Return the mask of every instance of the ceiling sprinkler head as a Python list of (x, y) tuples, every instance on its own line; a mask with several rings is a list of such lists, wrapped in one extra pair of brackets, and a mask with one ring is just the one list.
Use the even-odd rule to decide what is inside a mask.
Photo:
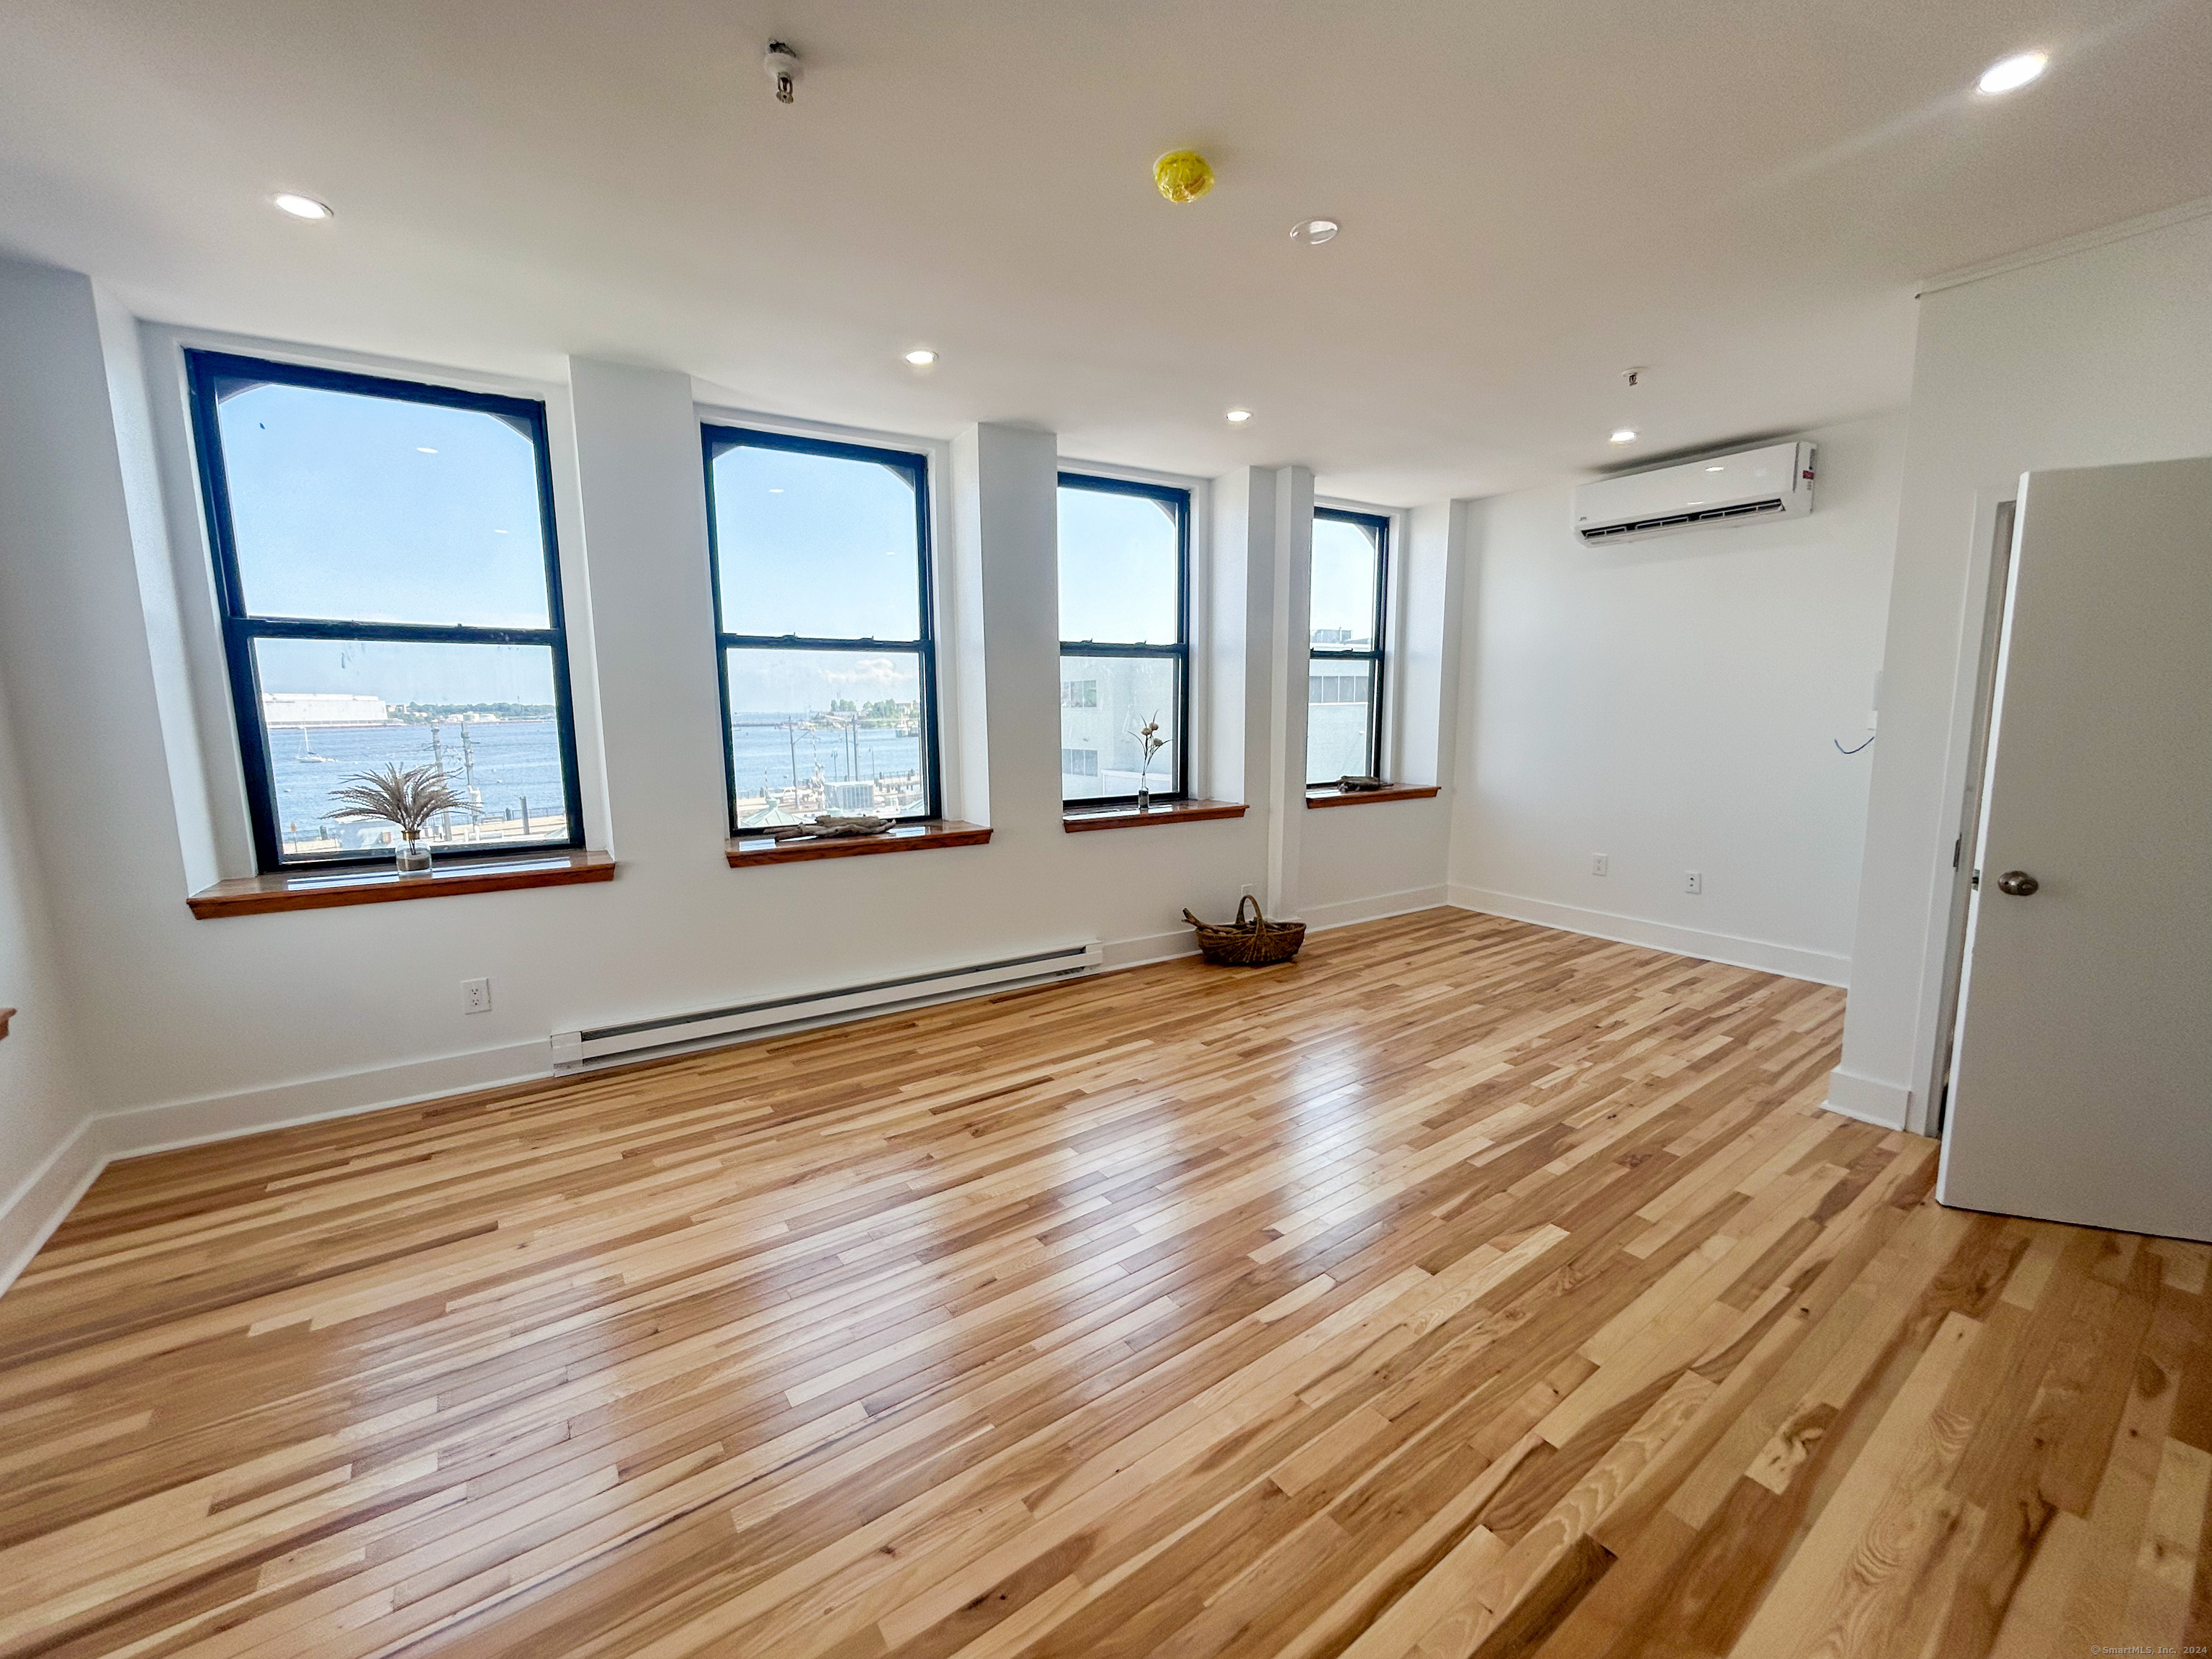
[(1640, 383), (1640, 379), (1645, 369), (1641, 367), (1635, 367), (1622, 371), (1623, 378), (1629, 387), (1637, 387)]
[(763, 58), (763, 69), (774, 86), (777, 100), (787, 106), (794, 102), (795, 84), (800, 74), (801, 62), (799, 54), (787, 44), (779, 40), (770, 42)]

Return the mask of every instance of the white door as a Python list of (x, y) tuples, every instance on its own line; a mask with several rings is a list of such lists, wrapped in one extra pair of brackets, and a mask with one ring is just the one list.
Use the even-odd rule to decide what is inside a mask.
[(1959, 1206), (2170, 1237), (2212, 1240), (2212, 459), (2033, 473), (2023, 479), (2002, 646), (1938, 1197)]

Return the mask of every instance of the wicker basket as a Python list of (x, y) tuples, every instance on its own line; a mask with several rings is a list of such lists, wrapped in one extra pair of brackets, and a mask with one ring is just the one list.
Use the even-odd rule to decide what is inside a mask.
[[(1206, 960), (1227, 965), (1265, 965), (1287, 961), (1297, 956), (1307, 931), (1304, 922), (1273, 923), (1266, 920), (1255, 898), (1249, 894), (1241, 901), (1236, 921), (1224, 925), (1206, 923), (1185, 909), (1183, 919), (1196, 929), (1201, 951)], [(1250, 906), (1251, 921), (1245, 921), (1245, 906)]]

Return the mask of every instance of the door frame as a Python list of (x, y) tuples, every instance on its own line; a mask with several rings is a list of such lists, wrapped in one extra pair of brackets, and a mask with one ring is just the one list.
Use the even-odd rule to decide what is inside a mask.
[(1978, 884), (1978, 839), (1987, 783), (1989, 738), (1993, 718), (1996, 677), (2014, 551), (2017, 494), (1992, 503), (1983, 571), (1980, 642), (1975, 657), (1964, 768), (1952, 862), (1948, 919), (1934, 1037), (1934, 1068), (1927, 1081), (1927, 1133), (1941, 1137), (1946, 1118), (1971, 920)]
[[(1972, 875), (1963, 817), (1971, 782), (1979, 785), (1979, 767), (1969, 764), (1984, 755), (1987, 732), (1982, 674), (1993, 611), (2001, 627), (2004, 584), (1994, 582), (1999, 512), (2018, 500), (2021, 485), (2017, 477), (1977, 490), (1972, 496), (1966, 581), (1954, 660), (1954, 683), (1947, 727), (1942, 799), (1949, 804), (1928, 846), (1931, 872), (1905, 1130), (1929, 1137), (1939, 1133), (1938, 1105), (1948, 1074), (1951, 1026), (1955, 1015), (1957, 978), (1963, 960), (1955, 952), (1954, 928), (1960, 925)], [(1958, 868), (1950, 869), (1945, 841), (1961, 846)]]

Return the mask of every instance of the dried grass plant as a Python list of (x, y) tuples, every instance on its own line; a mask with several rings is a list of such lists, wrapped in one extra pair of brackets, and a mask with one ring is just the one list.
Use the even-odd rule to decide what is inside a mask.
[(444, 812), (459, 811), (473, 818), (478, 815), (472, 804), (453, 787), (449, 775), (434, 761), (403, 770), (396, 763), (351, 775), (331, 793), (334, 799), (349, 803), (343, 809), (329, 814), (332, 819), (391, 822), (408, 842), (418, 840), (431, 819)]

